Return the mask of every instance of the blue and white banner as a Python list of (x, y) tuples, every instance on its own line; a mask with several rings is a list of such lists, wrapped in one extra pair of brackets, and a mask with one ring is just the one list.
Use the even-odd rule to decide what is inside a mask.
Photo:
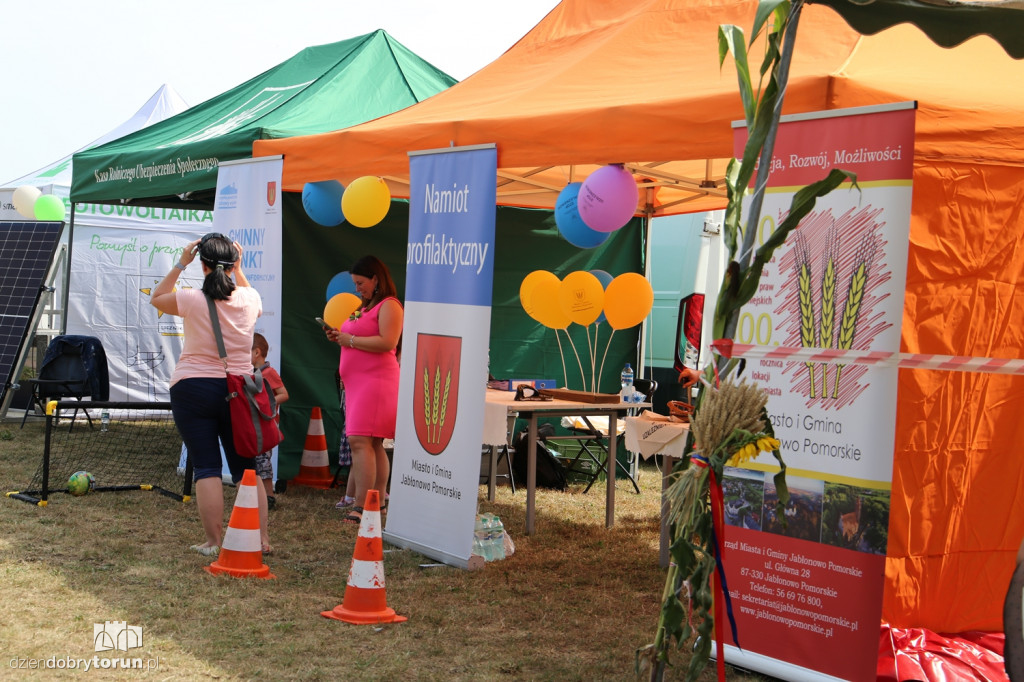
[(282, 204), (281, 181), (284, 160), (280, 156), (222, 162), (219, 167), (213, 223), (214, 230), (239, 243), (243, 247), (242, 266), (246, 277), (262, 297), (263, 311), (255, 330), (265, 336), (271, 348), (270, 363), (276, 367), (281, 367), (280, 350), (281, 271), (282, 261)]
[(451, 565), (468, 567), (471, 554), (479, 484), (492, 293), (496, 210), (496, 149), (493, 145), (410, 152), (410, 220), (407, 256), (406, 299), (398, 415), (385, 540), (401, 546), (407, 546)]
[[(242, 269), (248, 281), (261, 294), (263, 309), (262, 315), (257, 321), (255, 331), (265, 337), (269, 346), (268, 361), (274, 367), (280, 370), (282, 359), (280, 314), (282, 297), (281, 273), (282, 265), (282, 203), (281, 180), (283, 168), (283, 157), (275, 156), (221, 162), (219, 166), (213, 222), (213, 231), (219, 232), (242, 245)], [(275, 447), (271, 455), (276, 481), (278, 451)]]

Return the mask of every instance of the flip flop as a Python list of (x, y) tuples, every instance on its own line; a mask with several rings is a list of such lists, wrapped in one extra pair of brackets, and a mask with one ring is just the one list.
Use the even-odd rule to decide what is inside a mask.
[(267, 544), (262, 544), (261, 550), (263, 555), (270, 555), (274, 552), (272, 547), (269, 543)]
[(347, 509), (353, 506), (356, 501), (354, 497), (345, 496), (335, 505), (336, 509), (342, 510)]

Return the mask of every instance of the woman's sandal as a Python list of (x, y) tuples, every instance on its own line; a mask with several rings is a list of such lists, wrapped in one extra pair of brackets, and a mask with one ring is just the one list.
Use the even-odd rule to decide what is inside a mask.
[(355, 497), (345, 496), (334, 506), (339, 510), (343, 510), (347, 509), (351, 507), (355, 504)]
[(354, 506), (349, 510), (348, 514), (344, 517), (343, 522), (353, 524), (361, 524), (363, 509), (362, 507)]

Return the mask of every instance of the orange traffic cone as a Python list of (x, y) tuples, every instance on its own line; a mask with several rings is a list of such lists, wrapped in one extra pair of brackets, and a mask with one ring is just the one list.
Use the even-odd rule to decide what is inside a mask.
[(332, 610), (320, 612), (322, 616), (354, 624), (371, 624), (407, 621), (407, 617), (397, 615), (393, 609), (387, 607), (383, 559), (383, 547), (379, 498), (379, 490), (370, 490), (367, 494), (344, 597), (343, 603)]
[(276, 578), (262, 560), (262, 546), (260, 533), (257, 485), (258, 481), (254, 470), (246, 469), (238, 489), (235, 502), (221, 547), (218, 558), (204, 569), (215, 576), (224, 573), (236, 577)]
[(329, 489), (334, 481), (330, 472), (327, 445), (320, 407), (313, 407), (303, 451), (298, 475), (291, 480), (292, 483), (316, 488)]

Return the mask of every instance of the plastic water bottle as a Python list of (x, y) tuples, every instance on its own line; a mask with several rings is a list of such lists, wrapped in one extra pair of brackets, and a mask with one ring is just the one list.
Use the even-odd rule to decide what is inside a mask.
[(494, 529), (497, 519), (491, 512), (484, 515), (484, 528), (487, 535), (485, 545), (486, 561), (494, 561), (497, 557), (497, 551), (495, 543)]
[(491, 514), (491, 525), (492, 557), (493, 560), (503, 560), (505, 557), (504, 542), (504, 526), (499, 516)]
[(101, 413), (101, 432), (106, 432), (109, 430), (110, 418), (110, 414), (108, 410), (103, 410)]
[(473, 553), (485, 559), (485, 561), (490, 561), (490, 540), (489, 529), (487, 526), (488, 521), (485, 516), (477, 514), (474, 532)]
[(630, 402), (634, 390), (633, 385), (634, 377), (634, 373), (630, 363), (626, 363), (621, 374), (621, 392), (620, 397), (623, 402)]

